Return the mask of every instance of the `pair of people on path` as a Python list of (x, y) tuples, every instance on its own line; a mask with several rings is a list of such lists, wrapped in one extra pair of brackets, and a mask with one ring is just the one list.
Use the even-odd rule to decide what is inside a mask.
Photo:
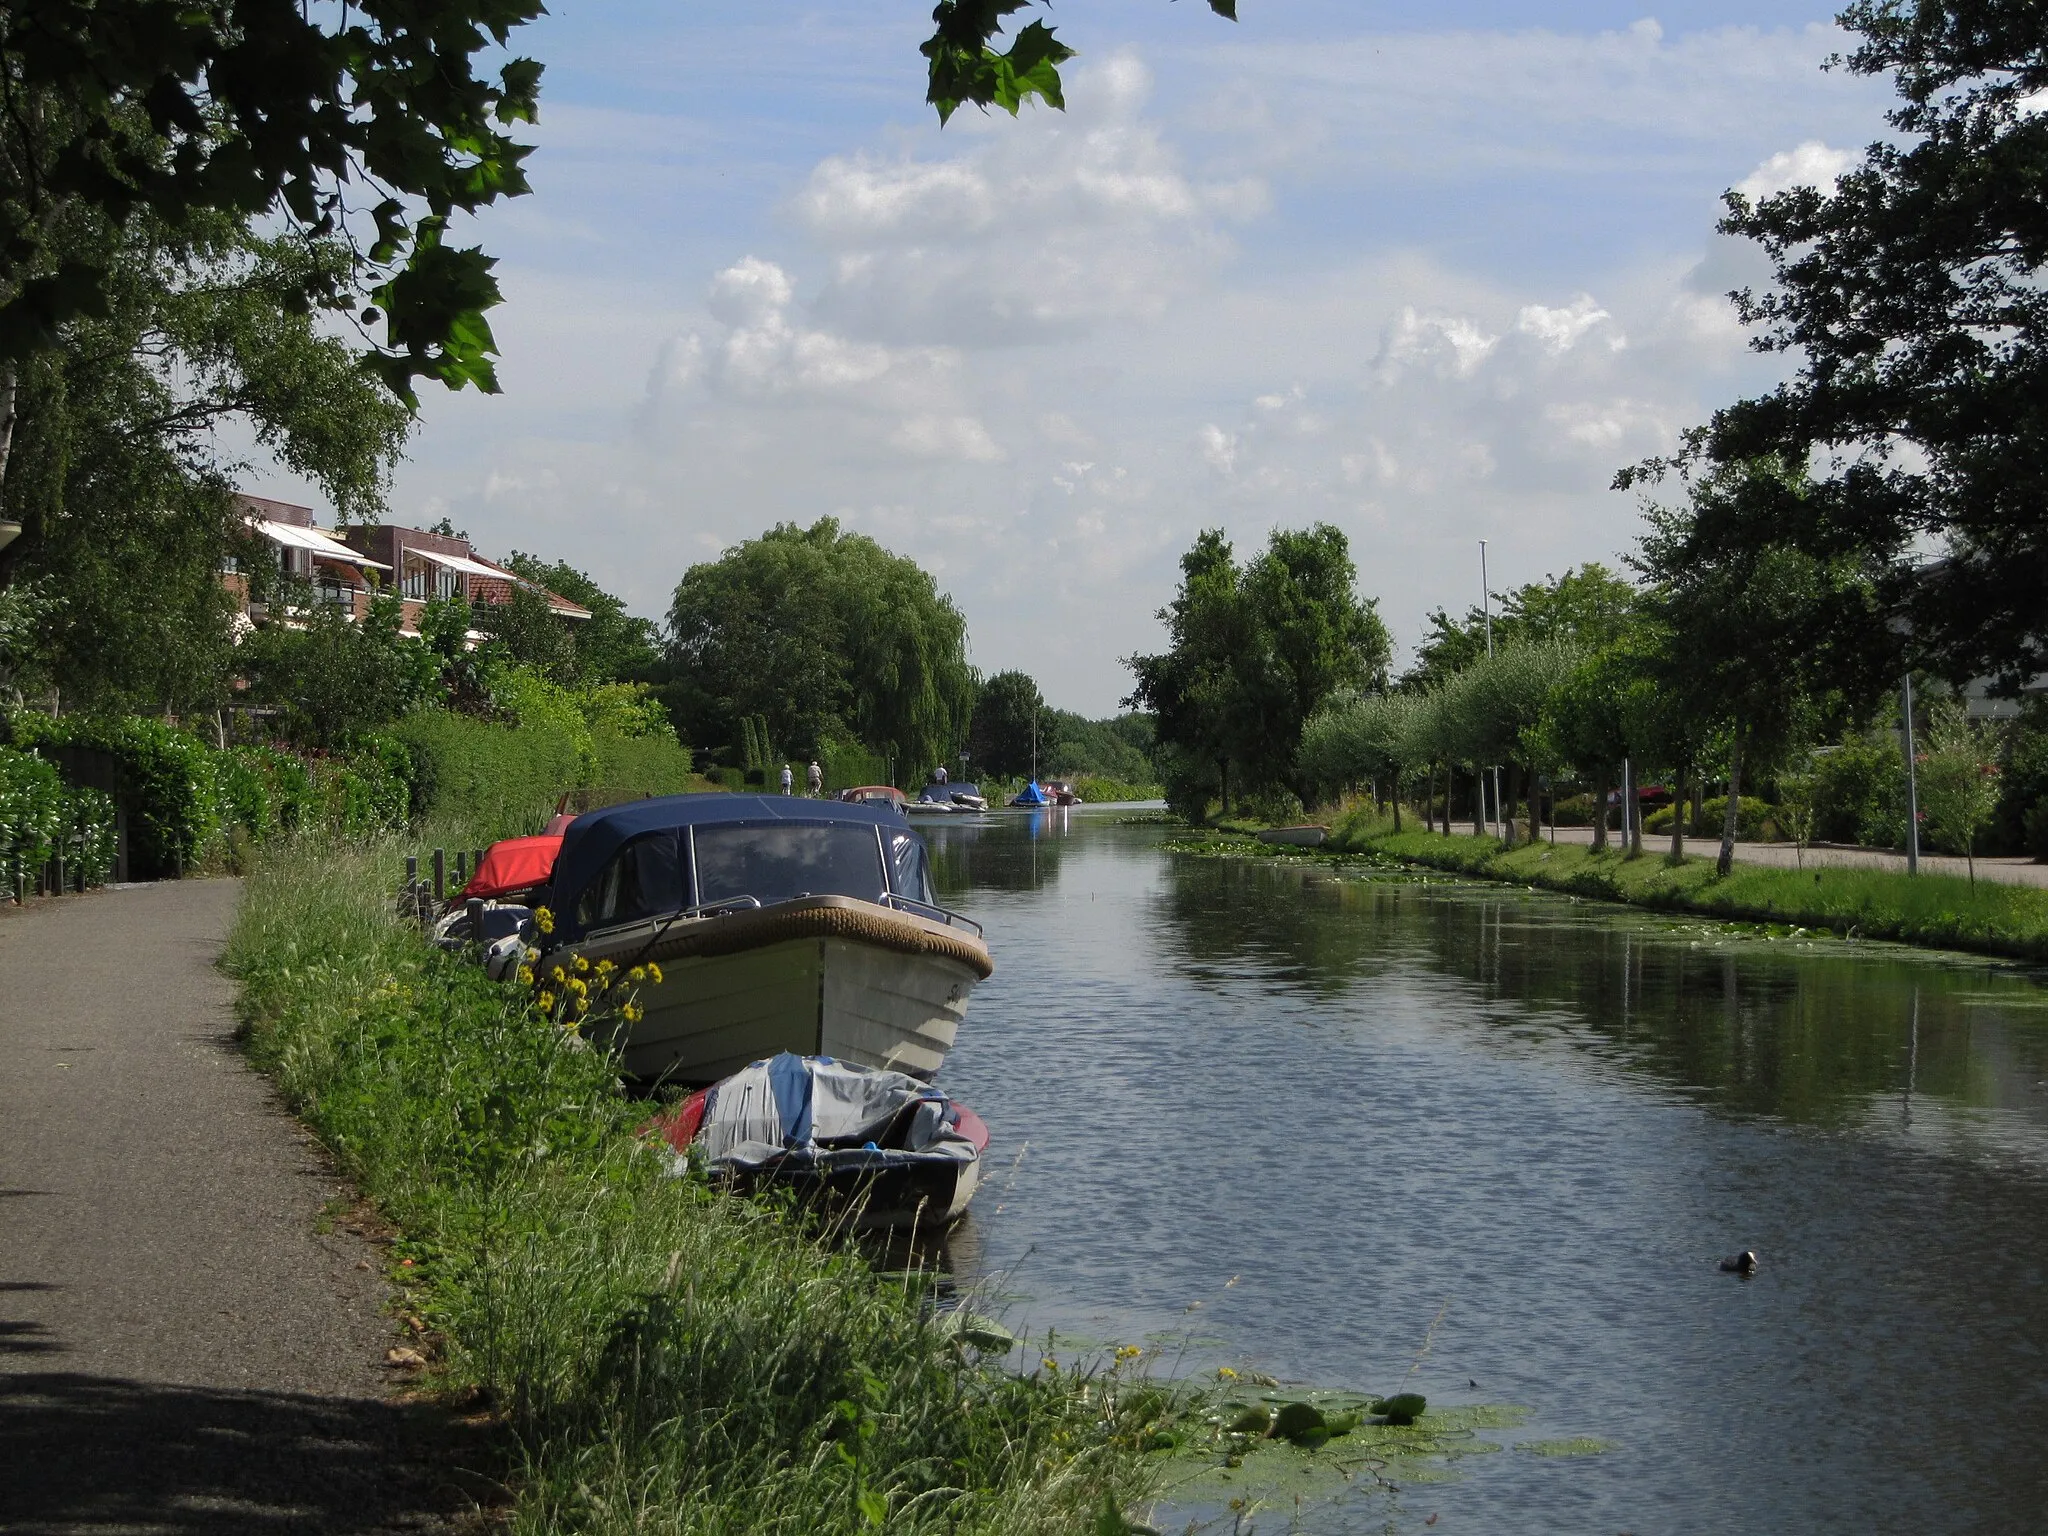
[[(821, 794), (823, 774), (819, 763), (814, 759), (807, 769), (808, 792), (813, 799)], [(793, 771), (786, 762), (782, 767), (780, 777), (782, 794), (786, 796), (793, 794)]]

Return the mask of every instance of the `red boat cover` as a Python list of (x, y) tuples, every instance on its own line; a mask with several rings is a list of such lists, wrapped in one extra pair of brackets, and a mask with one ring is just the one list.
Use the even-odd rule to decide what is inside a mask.
[(470, 880), (459, 895), (465, 898), (490, 898), (528, 889), (548, 883), (563, 840), (560, 835), (539, 835), (501, 841), (488, 848)]

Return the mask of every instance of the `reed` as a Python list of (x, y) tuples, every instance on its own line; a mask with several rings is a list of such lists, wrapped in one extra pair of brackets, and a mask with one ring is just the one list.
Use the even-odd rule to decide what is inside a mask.
[(1375, 854), (1417, 864), (1655, 908), (1689, 911), (1722, 918), (1800, 926), (1849, 935), (2036, 960), (2048, 959), (2048, 889), (1830, 865), (1791, 869), (1737, 863), (1726, 878), (1717, 876), (1712, 859), (1691, 856), (1679, 865), (1648, 849), (1640, 859), (1571, 845), (1528, 844), (1506, 851), (1494, 838), (1407, 831), (1395, 835), (1386, 822), (1363, 810), (1339, 823), (1328, 846), (1334, 851)]
[(240, 983), (247, 1046), (399, 1234), (390, 1251), (403, 1312), (417, 1319), (432, 1389), (500, 1416), (514, 1470), (510, 1529), (521, 1532), (1126, 1531), (1120, 1511), (1146, 1495), (1153, 1475), (1142, 1447), (1157, 1441), (1164, 1396), (1125, 1378), (1121, 1358), (1094, 1372), (1010, 1369), (965, 1343), (940, 1314), (929, 1277), (882, 1274), (857, 1254), (817, 1240), (792, 1214), (669, 1176), (666, 1157), (634, 1134), (649, 1108), (621, 1097), (607, 1061), (466, 964), (431, 952), (391, 911), (400, 847), (388, 840), (288, 843), (267, 851), (250, 879), (224, 964)]

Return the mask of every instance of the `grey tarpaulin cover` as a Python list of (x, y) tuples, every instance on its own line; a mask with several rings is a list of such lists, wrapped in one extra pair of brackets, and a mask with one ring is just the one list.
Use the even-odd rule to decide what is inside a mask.
[(972, 1160), (978, 1151), (956, 1128), (959, 1114), (941, 1092), (907, 1075), (855, 1066), (830, 1058), (784, 1054), (752, 1064), (707, 1092), (698, 1142), (714, 1167), (756, 1169), (795, 1159), (841, 1169), (849, 1165), (882, 1168), (909, 1158), (944, 1157)]

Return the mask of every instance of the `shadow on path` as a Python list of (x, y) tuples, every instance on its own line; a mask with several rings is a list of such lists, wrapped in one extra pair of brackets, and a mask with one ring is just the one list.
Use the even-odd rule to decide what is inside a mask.
[(87, 1374), (0, 1374), (0, 1530), (30, 1536), (60, 1533), (211, 1533), (215, 1536), (445, 1531), (447, 1519), (498, 1501), (490, 1478), (458, 1469), (493, 1464), (489, 1432), (453, 1423), (437, 1410), (371, 1400), (167, 1386)]

